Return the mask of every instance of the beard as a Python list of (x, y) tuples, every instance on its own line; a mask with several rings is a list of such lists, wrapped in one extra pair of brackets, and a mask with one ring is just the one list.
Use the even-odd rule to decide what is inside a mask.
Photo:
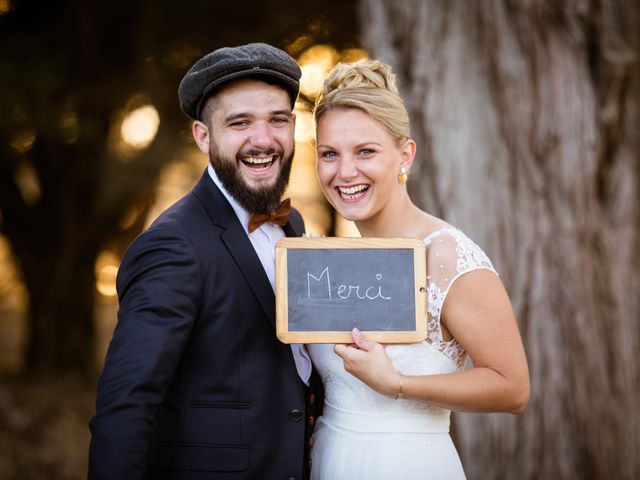
[[(238, 151), (234, 158), (228, 157), (220, 153), (215, 142), (211, 142), (209, 154), (210, 162), (222, 184), (235, 200), (250, 213), (256, 213), (267, 214), (274, 210), (280, 204), (280, 199), (288, 184), (292, 165), (293, 151), (285, 158), (282, 148), (272, 148), (264, 150), (256, 149), (248, 149), (244, 151)], [(272, 186), (259, 187), (255, 190), (246, 183), (239, 170), (239, 165), (242, 157), (263, 155), (277, 155), (281, 164), (280, 171), (276, 180)]]

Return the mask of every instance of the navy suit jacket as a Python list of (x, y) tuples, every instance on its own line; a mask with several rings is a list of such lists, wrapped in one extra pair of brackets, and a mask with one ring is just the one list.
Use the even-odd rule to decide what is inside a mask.
[[(304, 385), (297, 374), (290, 346), (278, 342), (275, 332), (275, 302), (273, 290), (252, 245), (230, 205), (206, 172), (191, 192), (165, 212), (127, 248), (116, 282), (120, 304), (118, 320), (97, 387), (96, 414), (89, 424), (92, 435), (89, 458), (89, 478), (121, 480), (148, 479), (300, 479), (304, 477), (306, 406)], [(290, 236), (303, 234), (303, 221), (295, 210), (284, 230)]]

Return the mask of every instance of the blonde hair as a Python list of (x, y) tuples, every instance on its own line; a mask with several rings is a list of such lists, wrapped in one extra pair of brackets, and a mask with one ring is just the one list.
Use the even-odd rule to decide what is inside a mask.
[(354, 63), (348, 64), (340, 63), (335, 66), (325, 81), (322, 94), (318, 97), (314, 110), (314, 116), (316, 123), (327, 113), (333, 110), (358, 109), (366, 113), (384, 126), (398, 143), (410, 137), (410, 127), (408, 114), (403, 101), (398, 92), (395, 76), (392, 72), (390, 66), (377, 60), (361, 60)]

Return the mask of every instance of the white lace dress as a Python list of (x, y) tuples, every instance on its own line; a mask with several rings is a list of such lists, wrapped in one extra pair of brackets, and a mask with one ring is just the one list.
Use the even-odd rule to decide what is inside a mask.
[[(322, 416), (317, 420), (312, 451), (312, 480), (463, 479), (464, 473), (459, 457), (449, 435), (449, 411), (420, 401), (393, 399), (378, 393), (344, 370), (342, 360), (333, 351), (333, 345), (315, 344), (307, 347), (315, 367), (322, 378), (325, 390), (325, 404)], [(428, 340), (417, 344), (401, 345), (387, 345), (386, 350), (396, 369), (404, 375), (422, 375), (451, 373), (463, 369), (467, 355), (455, 339), (443, 341), (440, 324), (440, 313), (450, 287), (461, 275), (479, 269), (495, 271), (490, 261), (481, 249), (459, 230), (446, 227), (433, 233), (424, 240), (427, 252), (428, 318)]]

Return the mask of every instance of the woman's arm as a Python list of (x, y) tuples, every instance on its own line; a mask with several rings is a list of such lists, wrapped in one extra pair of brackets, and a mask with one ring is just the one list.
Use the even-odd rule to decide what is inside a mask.
[[(487, 270), (477, 270), (461, 276), (453, 283), (444, 303), (441, 318), (442, 324), (458, 341), (469, 354), (474, 364), (473, 368), (460, 372), (449, 374), (414, 376), (402, 376), (402, 393), (404, 398), (419, 399), (451, 410), (477, 412), (500, 412), (521, 413), (528, 403), (530, 389), (527, 363), (522, 343), (507, 293), (496, 274)], [(382, 394), (396, 396), (400, 390), (400, 376), (393, 366), (382, 345), (368, 341), (359, 331), (353, 331), (354, 346), (336, 345), (335, 352), (344, 359), (345, 369)]]

